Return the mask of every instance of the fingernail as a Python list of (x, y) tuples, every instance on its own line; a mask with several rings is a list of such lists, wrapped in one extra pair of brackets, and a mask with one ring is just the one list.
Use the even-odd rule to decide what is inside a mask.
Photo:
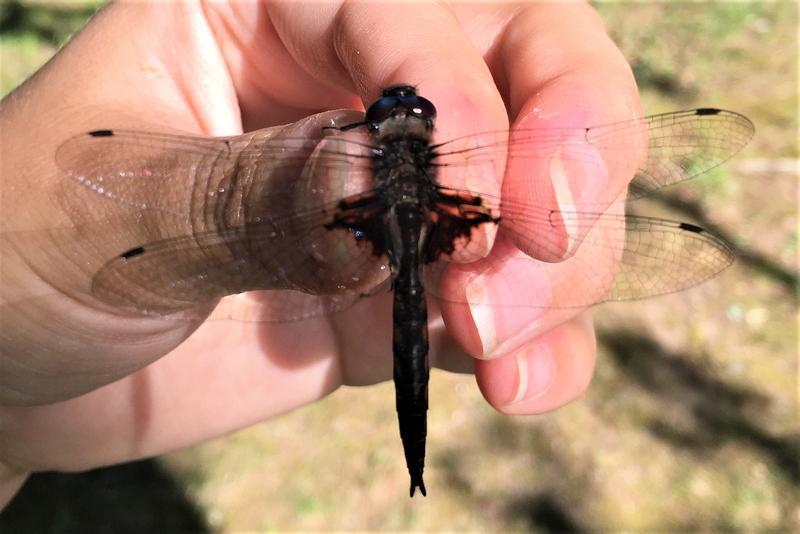
[(567, 240), (564, 257), (568, 257), (576, 250), (583, 232), (589, 230), (580, 226), (591, 224), (591, 219), (584, 217), (576, 217), (579, 211), (595, 212), (603, 208), (603, 196), (607, 181), (607, 172), (604, 162), (595, 148), (585, 143), (566, 144), (559, 148), (550, 161), (549, 172), (561, 218), (565, 229)]
[(469, 303), (479, 303), (470, 306), (470, 313), (478, 333), (482, 346), (482, 354), (485, 355), (491, 353), (497, 345), (497, 333), (495, 315), (490, 305), (481, 304), (487, 302), (487, 290), (485, 284), (485, 278), (482, 276), (476, 276), (466, 287), (466, 296)]
[(481, 356), (488, 356), (501, 352), (508, 355), (519, 346), (515, 341), (522, 332), (530, 333), (536, 329), (552, 300), (550, 282), (547, 271), (542, 269), (538, 262), (531, 262), (529, 257), (518, 251), (516, 255), (512, 254), (492, 267), (466, 281), (465, 296), (470, 305), (470, 314), (482, 346)]
[(530, 350), (520, 352), (515, 357), (517, 365), (518, 377), (518, 386), (516, 394), (510, 404), (514, 404), (540, 397), (548, 392), (555, 380), (556, 367), (550, 345), (539, 345)]

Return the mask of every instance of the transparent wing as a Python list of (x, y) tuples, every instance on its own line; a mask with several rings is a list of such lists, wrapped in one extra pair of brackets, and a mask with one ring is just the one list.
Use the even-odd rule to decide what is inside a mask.
[[(439, 145), (436, 160), (450, 195), (480, 195), (482, 207), (500, 221), (499, 241), (489, 257), (471, 265), (441, 264), (429, 266), (429, 292), (444, 300), (504, 306), (582, 307), (608, 300), (636, 299), (682, 290), (714, 276), (735, 259), (729, 245), (694, 225), (623, 214), (624, 206), (611, 204), (611, 199), (601, 199), (595, 204), (573, 204), (575, 210), (556, 210), (536, 202), (540, 197), (533, 193), (526, 201), (498, 196), (496, 186), (481, 179), (487, 168), (496, 168), (502, 157), (524, 172), (527, 167), (545, 167), (557, 150), (559, 157), (591, 163), (600, 152), (609, 170), (622, 169), (644, 148), (648, 151), (630, 186), (629, 197), (638, 198), (659, 189), (694, 177), (726, 161), (746, 144), (754, 133), (752, 122), (736, 113), (709, 108), (650, 116), (640, 120), (578, 129), (545, 130), (534, 129), (469, 136)], [(565, 254), (564, 227), (592, 229), (579, 240), (575, 255)], [(506, 287), (490, 294), (468, 289), (481, 272), (489, 273), (495, 288)], [(549, 187), (549, 175), (530, 174), (531, 188)], [(474, 232), (463, 246), (482, 250), (480, 232)], [(546, 263), (532, 258), (569, 258), (555, 263)]]
[[(628, 215), (596, 214), (591, 217), (595, 224), (573, 256), (559, 263), (549, 263), (534, 259), (521, 250), (530, 237), (503, 226), (490, 256), (473, 263), (462, 264), (438, 262), (428, 267), (426, 278), (429, 293), (442, 300), (492, 306), (566, 308), (589, 306), (603, 301), (639, 299), (684, 290), (713, 277), (731, 264), (736, 255), (724, 241), (694, 225), (647, 217)], [(474, 291), (473, 281), (486, 275), (492, 291)], [(575, 217), (590, 217), (585, 214), (574, 214)]]
[[(303, 318), (343, 309), (362, 297), (376, 293), (390, 275), (386, 261), (376, 257), (368, 243), (357, 243), (348, 233), (325, 230), (324, 225), (325, 215), (321, 213), (290, 222), (302, 228), (314, 254), (308, 254), (305, 248), (294, 239), (287, 240), (278, 223), (262, 223), (169, 239), (133, 248), (110, 260), (92, 279), (91, 293), (103, 302), (116, 308), (157, 316), (168, 316), (228, 295), (255, 290), (271, 290), (271, 298), (259, 298), (257, 318), (244, 316), (252, 311), (252, 306), (238, 312), (236, 318), (246, 320), (282, 321)], [(194, 318), (190, 311), (178, 314), (177, 318)]]
[[(77, 136), (64, 143), (57, 152), (57, 162), (70, 178), (102, 196), (142, 209), (159, 211), (181, 218), (218, 215), (225, 204), (242, 197), (259, 196), (260, 202), (296, 210), (298, 176), (308, 167), (310, 156), (316, 152), (315, 173), (324, 172), (327, 177), (319, 182), (328, 188), (319, 195), (342, 196), (354, 193), (352, 184), (367, 184), (371, 179), (370, 159), (372, 150), (369, 140), (356, 132), (336, 132), (334, 143), (319, 147), (322, 136), (318, 129), (307, 130), (308, 136), (294, 137), (292, 130), (263, 130), (229, 138), (207, 138), (122, 130), (102, 130)], [(531, 164), (552, 158), (554, 151), (561, 148), (560, 157), (591, 162), (600, 148), (610, 172), (628, 166), (633, 155), (646, 148), (647, 158), (637, 171), (628, 191), (632, 199), (707, 172), (736, 154), (751, 139), (755, 128), (747, 118), (735, 112), (706, 108), (648, 116), (642, 119), (585, 128), (561, 129), (518, 129), (509, 134), (505, 131), (469, 135), (437, 145), (436, 165), (447, 168), (452, 187), (467, 187), (475, 193), (493, 193), (497, 185), (477, 171), (482, 167), (502, 168), (504, 164)], [(243, 214), (244, 222), (260, 217), (260, 213)], [(269, 191), (259, 186), (270, 182)], [(598, 206), (577, 206), (589, 210)], [(485, 173), (496, 180), (496, 174)]]
[[(386, 288), (388, 273), (385, 259), (352, 235), (327, 229), (341, 200), (370, 194), (372, 145), (356, 132), (323, 139), (318, 130), (308, 137), (290, 130), (261, 131), (230, 138), (213, 139), (131, 131), (98, 131), (70, 139), (58, 150), (57, 163), (73, 181), (103, 197), (138, 210), (182, 221), (177, 234), (120, 252), (96, 274), (91, 290), (104, 301), (122, 308), (163, 315), (226, 295), (249, 290), (291, 290), (292, 298), (274, 299), (262, 320), (288, 320), (342, 309), (361, 297)], [(707, 109), (657, 115), (634, 121), (579, 129), (514, 131), (472, 135), (436, 146), (436, 163), (457, 186), (441, 188), (466, 195), (480, 195), (484, 209), (500, 219), (501, 237), (490, 257), (468, 266), (440, 262), (429, 267), (430, 292), (442, 299), (477, 304), (566, 307), (590, 305), (605, 300), (631, 299), (676, 291), (694, 285), (724, 269), (734, 258), (728, 246), (694, 226), (648, 218), (591, 212), (592, 206), (575, 206), (584, 210), (556, 213), (529, 200), (501, 199), (496, 192), (496, 174), (479, 172), (484, 167), (512, 162), (530, 166), (566, 144), (571, 148), (562, 154), (577, 161), (593, 158), (599, 146), (609, 166), (625, 166), (644, 143), (649, 151), (630, 188), (631, 196), (639, 196), (703, 173), (734, 155), (753, 135), (752, 123), (737, 113)], [(558, 254), (564, 244), (525, 232), (525, 228), (554, 226), (565, 220), (586, 221), (592, 228), (573, 257), (554, 265), (530, 258)], [(480, 272), (499, 273), (507, 298), (468, 293), (469, 283)], [(523, 297), (536, 277), (547, 282), (537, 294)]]
[[(92, 280), (91, 293), (114, 307), (151, 315), (195, 318), (191, 312), (175, 313), (189, 307), (246, 290), (265, 289), (281, 290), (277, 299), (260, 299), (258, 317), (265, 321), (289, 320), (341, 309), (380, 286), (376, 278), (389, 276), (384, 259), (365, 242), (357, 243), (347, 232), (326, 230), (341, 198), (371, 194), (370, 150), (357, 132), (324, 137), (318, 127), (310, 128), (308, 137), (297, 137), (290, 127), (218, 139), (140, 131), (102, 130), (73, 137), (60, 146), (56, 156), (58, 164), (72, 182), (85, 186), (97, 197), (141, 214), (137, 220), (109, 216), (109, 210), (98, 207), (103, 223), (111, 218), (157, 229), (151, 241), (114, 251), (115, 257), (102, 266)], [(116, 243), (121, 224), (93, 224), (89, 221), (84, 226), (91, 229), (93, 243)], [(170, 221), (153, 224), (155, 217)]]
[(298, 200), (320, 202), (359, 192), (368, 187), (371, 179), (370, 147), (360, 142), (359, 133), (342, 133), (325, 140), (317, 127), (309, 137), (294, 137), (291, 128), (262, 130), (229, 138), (212, 138), (123, 130), (100, 130), (76, 136), (63, 143), (56, 152), (56, 161), (67, 177), (104, 198), (148, 212), (157, 212), (180, 219), (189, 220), (206, 229), (223, 221), (230, 225), (270, 218), (286, 218), (305, 209), (297, 204)]
[[(594, 162), (599, 150), (609, 173), (624, 172), (637, 155), (646, 151), (646, 159), (637, 170), (629, 188), (629, 198), (637, 198), (704, 173), (728, 160), (745, 146), (754, 135), (754, 127), (751, 121), (739, 113), (711, 108), (666, 113), (645, 117), (641, 119), (583, 128), (543, 129), (518, 129), (511, 132), (489, 132), (467, 136), (437, 145), (436, 164), (442, 167), (465, 168), (462, 179), (456, 170), (447, 170), (454, 187), (462, 187), (473, 182), (476, 169), (502, 168), (504, 163), (517, 168), (549, 162), (558, 150), (559, 157), (580, 162)], [(604, 204), (602, 200), (598, 204), (576, 206), (582, 209), (596, 209)]]

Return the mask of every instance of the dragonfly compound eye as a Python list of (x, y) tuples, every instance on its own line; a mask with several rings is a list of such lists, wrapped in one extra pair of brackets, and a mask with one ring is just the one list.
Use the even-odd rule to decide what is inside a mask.
[(436, 109), (432, 102), (418, 95), (405, 93), (398, 95), (385, 95), (379, 99), (367, 109), (365, 118), (367, 123), (376, 124), (390, 118), (395, 115), (403, 114), (429, 121), (435, 120), (436, 114)]
[(393, 96), (385, 96), (380, 98), (367, 109), (365, 118), (367, 123), (379, 123), (391, 117), (394, 110), (400, 103), (398, 98)]
[(410, 114), (419, 118), (427, 120), (432, 120), (436, 118), (436, 109), (432, 102), (420, 96), (414, 95), (409, 95), (399, 99), (402, 104)]

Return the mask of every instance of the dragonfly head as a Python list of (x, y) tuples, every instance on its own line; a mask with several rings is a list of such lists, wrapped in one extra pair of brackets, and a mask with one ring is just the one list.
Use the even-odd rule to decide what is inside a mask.
[(405, 84), (400, 84), (387, 87), (382, 92), (381, 97), (366, 110), (365, 122), (372, 131), (379, 132), (386, 126), (405, 124), (407, 128), (415, 128), (422, 127), (428, 133), (432, 132), (436, 114), (436, 109), (432, 102), (423, 97), (417, 95), (415, 87)]

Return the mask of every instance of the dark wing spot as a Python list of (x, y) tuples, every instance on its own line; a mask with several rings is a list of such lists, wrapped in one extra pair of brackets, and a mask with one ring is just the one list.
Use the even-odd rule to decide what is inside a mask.
[(111, 130), (97, 130), (89, 132), (89, 135), (93, 137), (108, 137), (113, 136), (113, 131)]
[(700, 108), (696, 110), (696, 114), (701, 116), (704, 115), (714, 115), (719, 114), (721, 110), (720, 109), (712, 108)]
[(428, 263), (438, 260), (440, 256), (452, 254), (455, 250), (457, 240), (461, 238), (469, 238), (472, 229), (486, 223), (497, 223), (500, 219), (492, 216), (491, 211), (483, 206), (483, 200), (478, 196), (464, 192), (454, 193), (447, 193), (439, 191), (433, 206), (430, 232), (423, 262)]
[(337, 211), (333, 215), (333, 220), (323, 226), (327, 229), (340, 228), (350, 230), (357, 241), (362, 242), (366, 240), (372, 244), (372, 252), (374, 256), (379, 257), (389, 252), (385, 240), (383, 220), (384, 209), (379, 199), (373, 191), (341, 199), (337, 204)]
[(124, 259), (129, 259), (136, 256), (140, 255), (144, 253), (144, 248), (140, 246), (131, 249), (121, 254), (120, 257)]
[(688, 223), (680, 223), (679, 226), (681, 229), (696, 233), (704, 233), (704, 231), (701, 227)]

